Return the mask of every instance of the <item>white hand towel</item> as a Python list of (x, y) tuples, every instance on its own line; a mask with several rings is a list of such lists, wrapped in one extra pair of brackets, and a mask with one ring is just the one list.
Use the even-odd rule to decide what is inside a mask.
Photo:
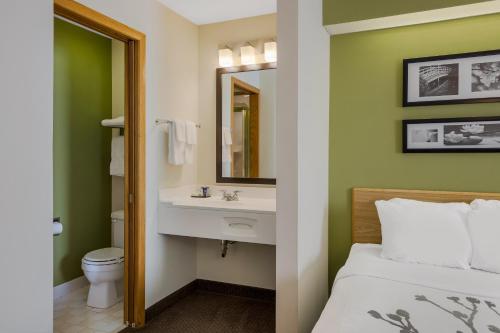
[(195, 123), (191, 121), (186, 121), (186, 143), (190, 145), (196, 145), (197, 143), (197, 128)]
[(194, 150), (195, 146), (197, 143), (197, 130), (196, 125), (195, 123), (190, 121), (186, 121), (186, 139), (185, 156), (185, 160), (186, 164), (193, 164), (194, 156)]
[(168, 135), (169, 141), (168, 146), (168, 162), (173, 165), (183, 165), (185, 162), (186, 132), (185, 127), (185, 122), (177, 120), (168, 124)]
[(227, 127), (223, 127), (223, 145), (232, 145), (232, 136), (231, 129)]
[(119, 176), (124, 177), (124, 136), (117, 136), (112, 138), (111, 147), (111, 156), (110, 171), (110, 175), (115, 176)]
[(222, 162), (231, 162), (232, 160), (232, 148), (231, 150), (232, 140), (231, 129), (227, 127), (223, 127), (222, 130)]
[(186, 143), (186, 122), (183, 120), (175, 120), (173, 121), (174, 127), (174, 129), (177, 141)]

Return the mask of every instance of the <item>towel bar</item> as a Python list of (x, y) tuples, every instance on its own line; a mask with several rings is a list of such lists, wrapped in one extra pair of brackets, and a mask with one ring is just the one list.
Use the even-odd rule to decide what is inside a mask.
[[(170, 120), (157, 119), (155, 122), (156, 125), (165, 124), (169, 124), (173, 122), (174, 121)], [(201, 128), (201, 125), (200, 124), (196, 124), (197, 129), (198, 128)]]

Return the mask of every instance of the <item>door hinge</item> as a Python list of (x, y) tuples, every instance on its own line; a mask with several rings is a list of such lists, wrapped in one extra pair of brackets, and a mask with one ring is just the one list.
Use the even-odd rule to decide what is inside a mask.
[(131, 192), (129, 195), (129, 203), (132, 204), (134, 200), (134, 196)]

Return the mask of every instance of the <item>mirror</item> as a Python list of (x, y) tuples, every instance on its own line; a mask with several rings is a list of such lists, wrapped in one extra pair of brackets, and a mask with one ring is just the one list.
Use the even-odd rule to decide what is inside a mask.
[(276, 64), (259, 64), (261, 65), (245, 66), (218, 69), (217, 76), (217, 183), (225, 183), (276, 184), (276, 81)]

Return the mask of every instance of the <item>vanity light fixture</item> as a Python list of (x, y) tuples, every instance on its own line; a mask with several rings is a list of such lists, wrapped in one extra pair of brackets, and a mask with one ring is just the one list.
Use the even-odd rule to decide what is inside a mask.
[(277, 60), (277, 43), (274, 41), (270, 42), (266, 42), (264, 45), (264, 48), (265, 54), (264, 54), (266, 62), (276, 62)]
[(241, 48), (241, 63), (244, 65), (251, 65), (256, 63), (256, 61), (255, 48), (251, 45), (247, 45), (242, 47)]
[(225, 49), (220, 49), (219, 52), (219, 63), (220, 67), (229, 67), (233, 66), (233, 52), (230, 48), (226, 47)]

